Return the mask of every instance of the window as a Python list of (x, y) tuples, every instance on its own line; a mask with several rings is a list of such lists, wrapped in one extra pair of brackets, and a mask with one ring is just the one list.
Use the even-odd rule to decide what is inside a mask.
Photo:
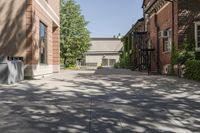
[(196, 43), (196, 49), (199, 50), (200, 50), (200, 23), (196, 23), (195, 29), (196, 29), (195, 33)]
[(196, 46), (200, 47), (200, 25), (198, 25), (197, 28), (197, 39), (198, 37), (197, 42), (198, 40), (197, 44), (199, 44)]
[(171, 49), (171, 40), (168, 38), (164, 38), (163, 41), (163, 52), (169, 52)]
[(109, 59), (109, 66), (113, 66), (112, 67), (116, 64), (116, 59)]
[(102, 66), (109, 67), (113, 67), (116, 63), (116, 59), (108, 59), (104, 58), (103, 60), (102, 58)]
[(160, 34), (161, 39), (162, 37), (163, 43), (163, 52), (170, 52), (171, 50), (172, 36), (172, 35), (171, 31), (172, 33), (171, 29), (166, 29), (168, 30), (162, 31)]
[(102, 59), (102, 66), (108, 66), (108, 59)]
[(39, 40), (40, 54), (40, 63), (43, 64), (47, 64), (47, 26), (41, 22), (40, 23), (40, 27)]

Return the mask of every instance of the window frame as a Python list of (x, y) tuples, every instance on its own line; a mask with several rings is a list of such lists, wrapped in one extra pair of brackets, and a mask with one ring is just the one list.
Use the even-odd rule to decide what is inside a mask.
[[(108, 67), (109, 65), (109, 59), (107, 58), (102, 58), (102, 63), (100, 64), (104, 67)], [(107, 62), (104, 62), (105, 61)]]
[(117, 62), (116, 59), (111, 58), (110, 60), (109, 58), (109, 67), (114, 67), (114, 66), (116, 63)]
[[(48, 53), (48, 33), (47, 29), (48, 31), (48, 27), (43, 21), (39, 21), (39, 64), (46, 65), (48, 64), (48, 55), (47, 57)], [(44, 61), (41, 61), (41, 40), (42, 42), (41, 38), (42, 40), (41, 35), (41, 26), (42, 24), (45, 28), (45, 32), (44, 30), (45, 34), (44, 41), (45, 39), (44, 46), (45, 51), (44, 54)]]
[[(172, 30), (173, 29), (169, 28), (163, 31), (166, 32), (167, 32), (167, 37), (162, 37), (163, 49), (163, 53), (170, 52), (171, 52), (172, 46), (172, 32), (171, 34)], [(167, 45), (166, 43), (167, 40)]]
[(200, 34), (198, 35), (198, 26), (200, 26), (200, 21), (196, 22), (195, 23), (195, 45), (196, 49), (195, 47), (196, 51), (200, 52), (200, 46), (198, 46), (198, 43), (200, 43), (200, 40), (198, 40), (198, 36), (200, 37)]

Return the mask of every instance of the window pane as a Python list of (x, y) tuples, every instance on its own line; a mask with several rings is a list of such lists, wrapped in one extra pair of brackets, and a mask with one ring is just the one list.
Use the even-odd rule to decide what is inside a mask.
[(102, 66), (108, 66), (108, 59), (102, 59)]
[(163, 50), (164, 52), (169, 51), (169, 39), (168, 38), (164, 38), (163, 41)]
[(109, 65), (112, 66), (114, 66), (116, 62), (116, 60), (114, 59), (110, 59), (109, 61)]
[(198, 42), (198, 47), (200, 47), (200, 42)]
[(46, 44), (47, 46), (47, 33), (46, 35), (47, 28), (41, 21), (40, 24), (40, 30), (38, 31), (40, 31), (39, 35), (40, 49), (40, 63), (44, 64), (47, 63), (46, 60), (47, 48)]
[(198, 41), (200, 41), (200, 35), (198, 38)]
[(197, 30), (200, 31), (200, 24), (198, 27), (197, 25)]

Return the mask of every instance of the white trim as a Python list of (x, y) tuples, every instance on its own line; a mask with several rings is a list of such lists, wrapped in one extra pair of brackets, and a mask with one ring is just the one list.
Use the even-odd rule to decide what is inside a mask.
[[(198, 47), (198, 32), (197, 34), (198, 30), (197, 32), (197, 26), (200, 26), (200, 21), (198, 22), (194, 22), (195, 26), (195, 41), (196, 47), (196, 51), (200, 51), (200, 47)], [(199, 41), (200, 41), (200, 40), (199, 39)]]
[(58, 19), (59, 19), (58, 15), (57, 15), (50, 5), (48, 3), (46, 0), (44, 0), (47, 5), (53, 13), (57, 18)]
[[(42, 6), (38, 0), (35, 0), (35, 1), (45, 12), (57, 25), (58, 26), (60, 27), (60, 24), (51, 16), (53, 15), (50, 15), (46, 9)], [(56, 13), (55, 14), (55, 10), (54, 12), (52, 8), (49, 9), (53, 11), (52, 12), (58, 19), (59, 20), (60, 20)], [(48, 7), (50, 7), (49, 4), (48, 5), (47, 3)]]

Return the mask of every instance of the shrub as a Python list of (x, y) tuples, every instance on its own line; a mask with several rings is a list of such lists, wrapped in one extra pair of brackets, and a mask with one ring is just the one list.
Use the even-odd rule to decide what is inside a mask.
[(195, 58), (196, 60), (200, 60), (200, 52), (196, 52), (195, 54)]
[(171, 54), (171, 64), (173, 65), (177, 64), (177, 59), (179, 55), (179, 54), (174, 45), (172, 45)]
[(65, 69), (75, 70), (79, 70), (80, 68), (78, 66), (74, 65), (69, 65), (65, 66)]
[(191, 51), (186, 51), (185, 50), (181, 51), (178, 55), (178, 56), (176, 60), (178, 64), (185, 64), (185, 62), (187, 62), (189, 60), (194, 60), (195, 58), (195, 52)]
[(184, 76), (189, 79), (200, 81), (200, 61), (198, 60), (188, 60), (190, 61), (186, 61), (185, 66), (185, 72)]
[(118, 69), (119, 67), (120, 69), (120, 63), (118, 61), (116, 64), (115, 62), (114, 68)]
[(98, 66), (97, 69), (103, 69), (103, 66)]

